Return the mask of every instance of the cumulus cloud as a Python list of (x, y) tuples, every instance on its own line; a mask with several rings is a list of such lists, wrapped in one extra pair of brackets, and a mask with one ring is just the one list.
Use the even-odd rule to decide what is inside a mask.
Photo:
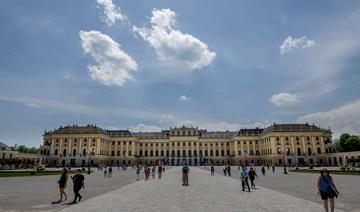
[(91, 56), (98, 65), (89, 65), (88, 70), (90, 73), (92, 79), (98, 81), (102, 84), (109, 86), (121, 86), (128, 80), (134, 80), (133, 75), (129, 72), (138, 70), (138, 66), (135, 60), (130, 57), (127, 53), (122, 50), (120, 45), (108, 36), (98, 31), (80, 31), (79, 36), (80, 34), (81, 44), (83, 49), (85, 53)]
[(278, 107), (285, 106), (293, 106), (301, 102), (298, 96), (294, 94), (286, 93), (280, 93), (272, 96), (269, 101), (276, 106), (280, 106)]
[(139, 28), (134, 25), (133, 30), (138, 34), (153, 47), (159, 60), (169, 64), (173, 64), (174, 67), (186, 68), (188, 70), (193, 70), (200, 69), (209, 65), (214, 60), (216, 53), (209, 50), (207, 44), (204, 43), (197, 38), (189, 34), (180, 32), (179, 30), (175, 29), (176, 21), (176, 13), (169, 9), (153, 9), (151, 19), (151, 28)]
[(185, 102), (189, 102), (191, 99), (192, 98), (185, 95), (181, 95), (179, 98), (179, 101)]
[(123, 21), (127, 20), (127, 17), (121, 13), (120, 8), (120, 7), (115, 6), (112, 1), (113, 0), (97, 0), (97, 4), (102, 7), (103, 11), (104, 9), (102, 19), (109, 27), (113, 25), (118, 21)]
[(315, 42), (316, 41), (307, 39), (306, 36), (304, 36), (297, 38), (293, 38), (292, 36), (288, 36), (284, 41), (282, 45), (278, 48), (280, 48), (280, 52), (281, 54), (285, 54), (290, 52), (294, 50), (294, 49), (301, 48), (306, 49), (304, 48), (309, 48), (315, 45)]
[(330, 126), (334, 133), (334, 137), (338, 137), (343, 133), (349, 133), (359, 135), (360, 133), (360, 99), (346, 104), (328, 111), (312, 113), (302, 116), (297, 119), (297, 122), (302, 122), (302, 123), (306, 122), (313, 123), (313, 122), (319, 125), (326, 127)]

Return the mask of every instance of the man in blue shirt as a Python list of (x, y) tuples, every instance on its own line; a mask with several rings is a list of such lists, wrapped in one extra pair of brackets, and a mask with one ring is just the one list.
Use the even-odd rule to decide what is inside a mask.
[(248, 190), (249, 193), (250, 191), (250, 187), (248, 181), (248, 172), (246, 167), (243, 167), (241, 174), (242, 187), (242, 191), (245, 191), (245, 185), (247, 186)]

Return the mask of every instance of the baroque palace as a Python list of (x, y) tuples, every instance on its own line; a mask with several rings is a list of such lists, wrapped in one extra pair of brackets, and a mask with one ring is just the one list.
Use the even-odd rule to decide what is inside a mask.
[(50, 166), (81, 166), (110, 165), (114, 166), (133, 165), (137, 163), (146, 164), (152, 164), (160, 160), (169, 165), (180, 165), (185, 162), (191, 165), (198, 165), (209, 164), (220, 165), (227, 164), (238, 165), (253, 164), (258, 165), (263, 164), (286, 165), (337, 165), (342, 159), (328, 157), (328, 153), (335, 153), (335, 148), (332, 142), (332, 132), (328, 129), (321, 128), (312, 124), (274, 124), (265, 128), (243, 129), (236, 131), (211, 131), (185, 126), (172, 128), (158, 132), (132, 132), (128, 130), (105, 130), (95, 125), (79, 126), (75, 125), (62, 127), (49, 131), (45, 131), (41, 148), (41, 153), (44, 163)]

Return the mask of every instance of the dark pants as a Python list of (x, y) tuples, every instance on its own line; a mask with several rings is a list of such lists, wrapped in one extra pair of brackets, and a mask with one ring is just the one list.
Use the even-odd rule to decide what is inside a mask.
[(248, 177), (246, 177), (246, 178), (242, 180), (242, 190), (245, 191), (245, 184), (247, 186), (248, 190), (249, 191), (250, 191), (250, 187), (248, 181)]
[(74, 202), (76, 202), (79, 197), (79, 200), (82, 196), (79, 194), (79, 190), (80, 191), (82, 187), (74, 187), (73, 190), (75, 195)]
[(251, 184), (251, 186), (255, 188), (255, 186), (254, 182), (255, 178), (250, 178)]

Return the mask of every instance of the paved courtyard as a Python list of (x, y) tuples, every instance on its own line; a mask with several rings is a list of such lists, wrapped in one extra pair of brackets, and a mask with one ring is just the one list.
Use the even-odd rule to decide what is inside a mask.
[[(59, 199), (58, 187), (57, 183), (59, 176), (37, 176), (33, 177), (18, 177), (0, 178), (0, 211), (56, 211), (69, 206), (66, 204), (70, 202), (74, 199), (71, 179), (69, 179), (68, 185), (65, 190), (68, 195), (68, 200), (60, 204), (52, 204), (52, 202)], [(95, 169), (93, 173), (89, 175), (85, 175), (85, 188), (81, 192), (85, 199), (91, 198), (121, 187), (130, 183), (135, 182), (135, 176), (134, 171), (130, 169), (117, 171), (115, 167), (113, 173), (113, 178), (103, 178), (103, 174)]]
[(251, 192), (242, 192), (240, 182), (236, 179), (219, 175), (214, 176), (210, 176), (208, 171), (198, 168), (192, 167), (190, 175), (190, 186), (186, 187), (182, 186), (180, 180), (181, 167), (175, 167), (165, 172), (163, 179), (159, 180), (139, 181), (79, 203), (61, 210), (65, 212), (102, 211), (165, 211), (171, 211), (175, 212), (179, 211), (195, 211), (199, 212), (204, 211), (225, 211), (287, 211), (298, 212), (315, 211), (323, 211), (322, 205), (317, 203), (269, 189), (261, 187)]
[[(256, 167), (259, 178), (255, 180), (255, 184), (260, 186), (301, 198), (320, 203), (322, 203), (321, 198), (317, 194), (316, 185), (319, 174), (297, 173), (288, 171), (288, 175), (283, 175), (283, 167), (276, 167), (274, 174), (271, 168), (266, 170), (265, 177), (261, 173), (261, 167)], [(335, 200), (336, 208), (342, 209), (346, 211), (356, 212), (360, 212), (360, 200), (359, 196), (360, 192), (360, 186), (358, 186), (360, 180), (360, 176), (338, 175), (332, 175), (332, 176), (337, 187), (340, 192), (340, 196)], [(237, 167), (232, 167), (232, 172), (231, 170), (232, 177), (240, 181), (240, 174)], [(218, 174), (223, 175), (223, 166), (215, 167), (215, 172)], [(210, 170), (210, 167), (202, 168), (206, 170)]]

